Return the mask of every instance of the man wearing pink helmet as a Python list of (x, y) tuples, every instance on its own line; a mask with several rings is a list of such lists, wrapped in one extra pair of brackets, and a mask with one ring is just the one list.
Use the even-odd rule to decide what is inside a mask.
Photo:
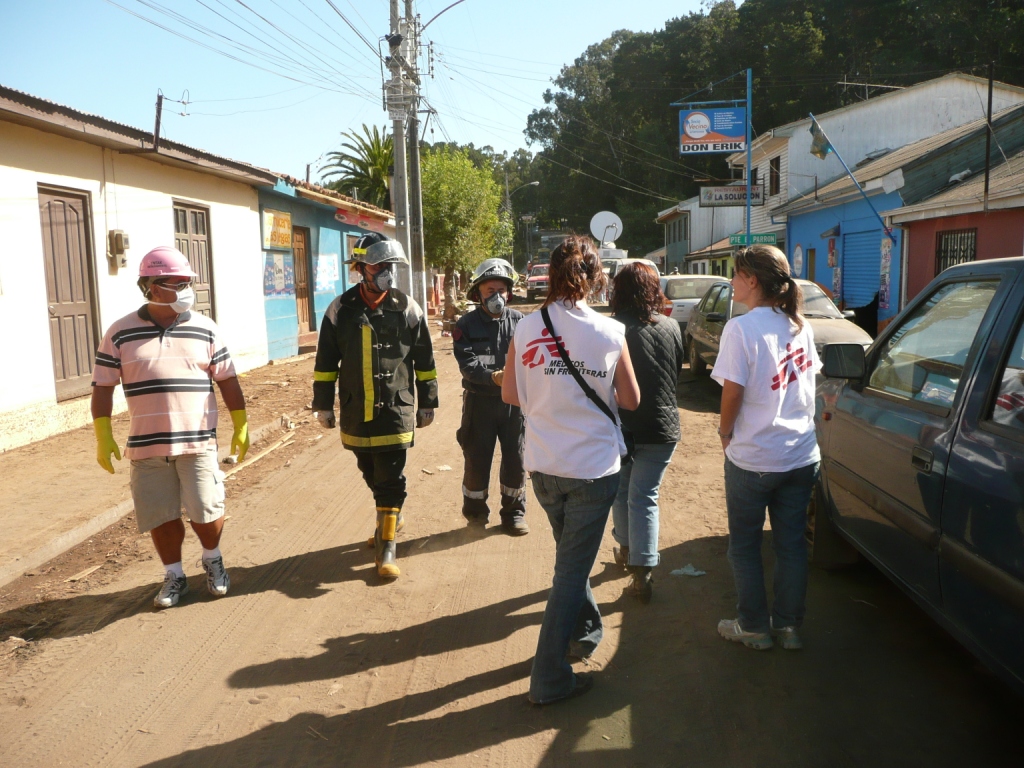
[(147, 253), (140, 266), (138, 285), (147, 301), (140, 309), (114, 322), (108, 329), (97, 352), (93, 380), (92, 408), (99, 466), (114, 474), (111, 456), (122, 459), (110, 423), (114, 388), (120, 382), (128, 403), (130, 419), (126, 456), (130, 461), (131, 490), (140, 534), (149, 531), (165, 569), (164, 582), (153, 603), (159, 608), (173, 607), (189, 589), (182, 566), (182, 546), (186, 531), (180, 514), (183, 505), (203, 548), (202, 563), (211, 595), (224, 596), (231, 585), (219, 548), (224, 519), (224, 479), (217, 462), (217, 406), (212, 383), (216, 382), (235, 426), (230, 448), (242, 462), (249, 446), (244, 397), (230, 357), (213, 320), (190, 311), (195, 299), (192, 283), (195, 276), (186, 257), (173, 247), (160, 246)]

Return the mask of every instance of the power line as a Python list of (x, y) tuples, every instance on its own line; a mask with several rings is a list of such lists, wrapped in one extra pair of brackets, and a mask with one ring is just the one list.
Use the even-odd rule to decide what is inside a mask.
[(332, 0), (325, 0), (328, 4), (342, 19), (363, 42), (371, 51), (376, 57), (383, 59), (377, 50), (369, 41), (355, 26), (335, 4)]

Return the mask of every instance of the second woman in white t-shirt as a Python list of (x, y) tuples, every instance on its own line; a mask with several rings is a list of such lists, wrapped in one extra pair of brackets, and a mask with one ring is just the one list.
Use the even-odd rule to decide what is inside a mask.
[[(723, 386), (719, 432), (725, 456), (725, 483), (729, 530), (728, 554), (738, 594), (738, 618), (720, 621), (717, 629), (723, 637), (763, 651), (773, 647), (772, 635), (779, 637), (783, 648), (793, 650), (803, 647), (797, 631), (803, 620), (807, 581), (806, 512), (818, 470), (820, 456), (814, 428), (815, 375), (820, 367), (811, 329), (799, 312), (802, 293), (790, 274), (788, 261), (782, 251), (770, 246), (752, 246), (736, 253), (732, 300), (751, 307), (747, 314), (731, 319), (724, 328), (712, 377)], [(761, 545), (766, 507), (771, 523), (775, 560), (773, 609), (769, 612), (764, 583)]]

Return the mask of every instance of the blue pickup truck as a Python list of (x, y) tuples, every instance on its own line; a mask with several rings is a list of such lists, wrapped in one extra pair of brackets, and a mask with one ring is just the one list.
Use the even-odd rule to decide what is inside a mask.
[(1024, 257), (967, 263), (945, 270), (885, 329), (867, 351), (857, 344), (827, 345), (824, 350), (824, 379), (818, 387), (816, 420), (823, 470), (809, 513), (813, 561), (828, 568), (862, 555), (868, 558), (951, 633), (1016, 690), (1024, 695)]

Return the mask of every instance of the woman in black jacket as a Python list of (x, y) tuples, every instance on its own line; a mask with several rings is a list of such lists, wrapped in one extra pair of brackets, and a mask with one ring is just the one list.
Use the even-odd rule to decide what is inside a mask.
[(659, 488), (680, 436), (676, 396), (677, 379), (685, 356), (679, 323), (661, 314), (665, 299), (660, 289), (658, 275), (650, 266), (637, 262), (626, 266), (615, 277), (613, 294), (610, 304), (614, 317), (626, 326), (626, 340), (641, 393), (640, 407), (635, 411), (618, 410), (627, 445), (635, 445), (631, 461), (622, 465), (618, 492), (613, 507), (613, 536), (620, 546), (615, 548), (615, 561), (632, 572), (630, 590), (641, 603), (649, 603), (652, 593), (652, 570), (660, 561), (658, 550), (659, 512), (658, 504)]

